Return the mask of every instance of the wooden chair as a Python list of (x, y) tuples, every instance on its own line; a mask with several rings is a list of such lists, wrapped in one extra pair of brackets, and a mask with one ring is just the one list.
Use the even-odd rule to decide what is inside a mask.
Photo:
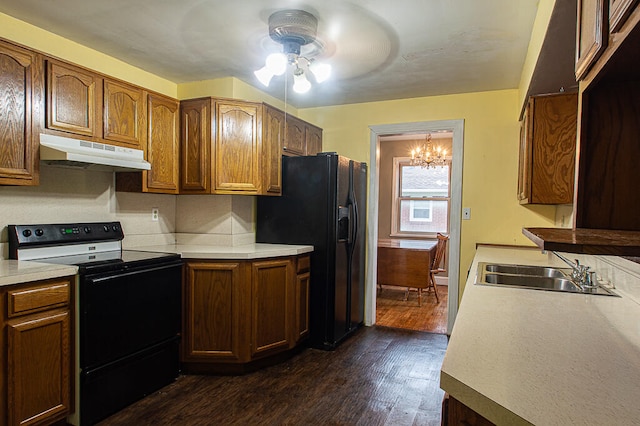
[(446, 251), (446, 247), (449, 237), (445, 235), (438, 233), (437, 238), (438, 240), (434, 257), (431, 265), (430, 272), (430, 277), (428, 286), (427, 291), (432, 287), (437, 301), (439, 302), (437, 290), (437, 286), (435, 280), (435, 275), (442, 272), (446, 272), (446, 269), (440, 267), (441, 264), (444, 258), (444, 255)]

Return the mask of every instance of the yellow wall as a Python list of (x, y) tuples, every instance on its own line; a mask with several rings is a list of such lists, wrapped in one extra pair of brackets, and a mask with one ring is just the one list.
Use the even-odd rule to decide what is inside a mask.
[(324, 129), (323, 150), (336, 152), (360, 161), (370, 162), (370, 125), (376, 125), (426, 121), (464, 119), (464, 141), (462, 206), (471, 208), (471, 220), (462, 221), (461, 236), (460, 295), (467, 276), (467, 272), (474, 256), (476, 243), (532, 245), (531, 241), (523, 236), (521, 230), (523, 226), (554, 226), (555, 206), (523, 207), (516, 200), (519, 138), (518, 107), (518, 89), (508, 90), (410, 99), (326, 107), (300, 110), (300, 117), (317, 124)]
[(539, 0), (537, 12), (529, 44), (527, 53), (521, 74), (521, 78), (519, 86), (519, 106), (523, 106), (525, 101), (524, 97), (526, 96), (542, 46), (551, 17), (552, 12), (555, 5), (556, 0)]
[(128, 64), (122, 61), (76, 43), (4, 14), (0, 13), (0, 37), (39, 51), (44, 53), (88, 68), (110, 76), (124, 80), (145, 88), (176, 98), (177, 94), (177, 84)]
[(234, 77), (223, 78), (194, 82), (182, 83), (178, 85), (178, 99), (189, 99), (208, 96), (229, 98), (257, 102), (265, 102), (295, 116), (298, 114), (298, 110), (276, 98)]

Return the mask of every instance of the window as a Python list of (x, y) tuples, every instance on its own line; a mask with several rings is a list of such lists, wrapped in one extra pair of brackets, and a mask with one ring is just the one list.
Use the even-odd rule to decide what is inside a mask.
[(392, 236), (399, 236), (406, 235), (435, 236), (437, 232), (448, 233), (450, 200), (450, 164), (433, 168), (423, 168), (419, 166), (411, 166), (410, 158), (396, 157), (392, 160), (394, 164), (394, 192), (393, 196), (394, 206), (392, 213)]

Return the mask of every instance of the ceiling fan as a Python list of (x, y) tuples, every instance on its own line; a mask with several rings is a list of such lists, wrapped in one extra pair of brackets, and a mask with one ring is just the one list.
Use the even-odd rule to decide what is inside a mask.
[[(315, 56), (323, 51), (323, 44), (317, 37), (318, 20), (313, 14), (299, 9), (278, 10), (270, 15), (268, 22), (270, 38), (282, 46), (282, 52), (272, 53), (267, 56), (264, 67), (253, 73), (263, 85), (268, 86), (272, 78), (284, 74), (290, 67), (293, 71), (293, 90), (298, 93), (306, 93), (311, 87), (311, 83), (306, 76), (311, 74), (317, 83), (322, 83), (330, 77), (332, 68), (329, 64), (318, 61)], [(302, 46), (314, 45), (315, 49), (308, 49), (303, 56), (301, 52)]]

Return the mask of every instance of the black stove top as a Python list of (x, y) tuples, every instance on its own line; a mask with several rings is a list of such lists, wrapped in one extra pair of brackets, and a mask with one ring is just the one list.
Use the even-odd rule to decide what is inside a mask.
[(118, 250), (97, 253), (54, 257), (42, 258), (35, 261), (39, 262), (78, 266), (81, 274), (106, 272), (141, 267), (147, 267), (156, 264), (163, 264), (174, 261), (180, 261), (179, 254), (130, 250)]
[(179, 262), (181, 258), (178, 254), (132, 250), (122, 250), (122, 241), (124, 234), (120, 222), (97, 222), (89, 223), (49, 224), (27, 225), (8, 225), (10, 259), (31, 260), (40, 262), (78, 266), (80, 274), (108, 272), (164, 264), (174, 261)]

